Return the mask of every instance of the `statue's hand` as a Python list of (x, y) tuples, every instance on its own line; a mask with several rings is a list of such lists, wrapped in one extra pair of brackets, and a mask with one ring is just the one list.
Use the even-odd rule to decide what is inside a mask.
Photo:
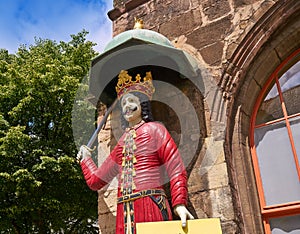
[(174, 208), (174, 213), (178, 216), (180, 217), (182, 223), (182, 227), (186, 227), (186, 220), (189, 219), (194, 219), (193, 215), (190, 213), (184, 205), (176, 205)]
[(77, 160), (79, 160), (79, 161), (89, 157), (91, 157), (91, 148), (90, 150), (87, 146), (83, 145), (80, 147), (80, 149), (77, 155)]

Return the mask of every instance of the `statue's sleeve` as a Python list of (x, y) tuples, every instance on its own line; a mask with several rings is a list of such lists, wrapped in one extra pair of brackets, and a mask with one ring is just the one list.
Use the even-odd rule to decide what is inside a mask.
[(100, 189), (110, 182), (118, 173), (117, 152), (116, 147), (98, 169), (92, 158), (87, 158), (83, 160), (82, 160), (80, 164), (82, 169), (85, 180), (90, 189), (94, 190), (98, 190)]
[(162, 162), (164, 163), (166, 170), (170, 180), (170, 189), (172, 198), (172, 205), (173, 207), (180, 204), (187, 205), (187, 174), (184, 165), (177, 147), (174, 141), (167, 130), (164, 126), (160, 125), (155, 133), (159, 135), (156, 137), (159, 148), (158, 152)]

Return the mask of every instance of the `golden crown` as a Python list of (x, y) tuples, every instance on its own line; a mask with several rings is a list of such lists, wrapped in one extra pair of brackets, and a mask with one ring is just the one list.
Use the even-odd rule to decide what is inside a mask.
[(143, 93), (149, 97), (149, 99), (151, 99), (155, 89), (152, 83), (152, 77), (151, 72), (146, 72), (146, 76), (144, 77), (142, 82), (140, 74), (136, 74), (135, 80), (132, 80), (132, 76), (130, 76), (126, 70), (123, 70), (119, 73), (118, 78), (118, 82), (116, 88), (117, 95), (119, 100), (124, 94), (125, 94), (129, 92), (139, 92)]

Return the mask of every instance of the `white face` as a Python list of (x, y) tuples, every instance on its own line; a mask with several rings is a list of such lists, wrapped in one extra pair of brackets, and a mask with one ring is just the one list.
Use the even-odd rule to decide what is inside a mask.
[(130, 127), (138, 123), (142, 120), (141, 113), (141, 107), (140, 102), (138, 97), (130, 93), (127, 93), (122, 97), (121, 102), (122, 113), (126, 121), (128, 121)]

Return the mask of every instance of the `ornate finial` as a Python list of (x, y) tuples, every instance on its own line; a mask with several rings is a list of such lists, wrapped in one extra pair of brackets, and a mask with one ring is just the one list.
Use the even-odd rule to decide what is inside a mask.
[(143, 20), (136, 17), (134, 17), (135, 20), (134, 29), (143, 29), (144, 23), (143, 25)]
[(152, 83), (152, 77), (151, 72), (146, 72), (146, 76), (145, 76), (142, 81), (140, 74), (136, 74), (135, 80), (132, 80), (132, 76), (128, 75), (128, 71), (122, 70), (119, 74), (118, 78), (118, 82), (116, 88), (117, 95), (119, 99), (125, 94), (129, 92), (139, 92), (143, 93), (149, 97), (149, 99), (151, 99), (155, 89)]

